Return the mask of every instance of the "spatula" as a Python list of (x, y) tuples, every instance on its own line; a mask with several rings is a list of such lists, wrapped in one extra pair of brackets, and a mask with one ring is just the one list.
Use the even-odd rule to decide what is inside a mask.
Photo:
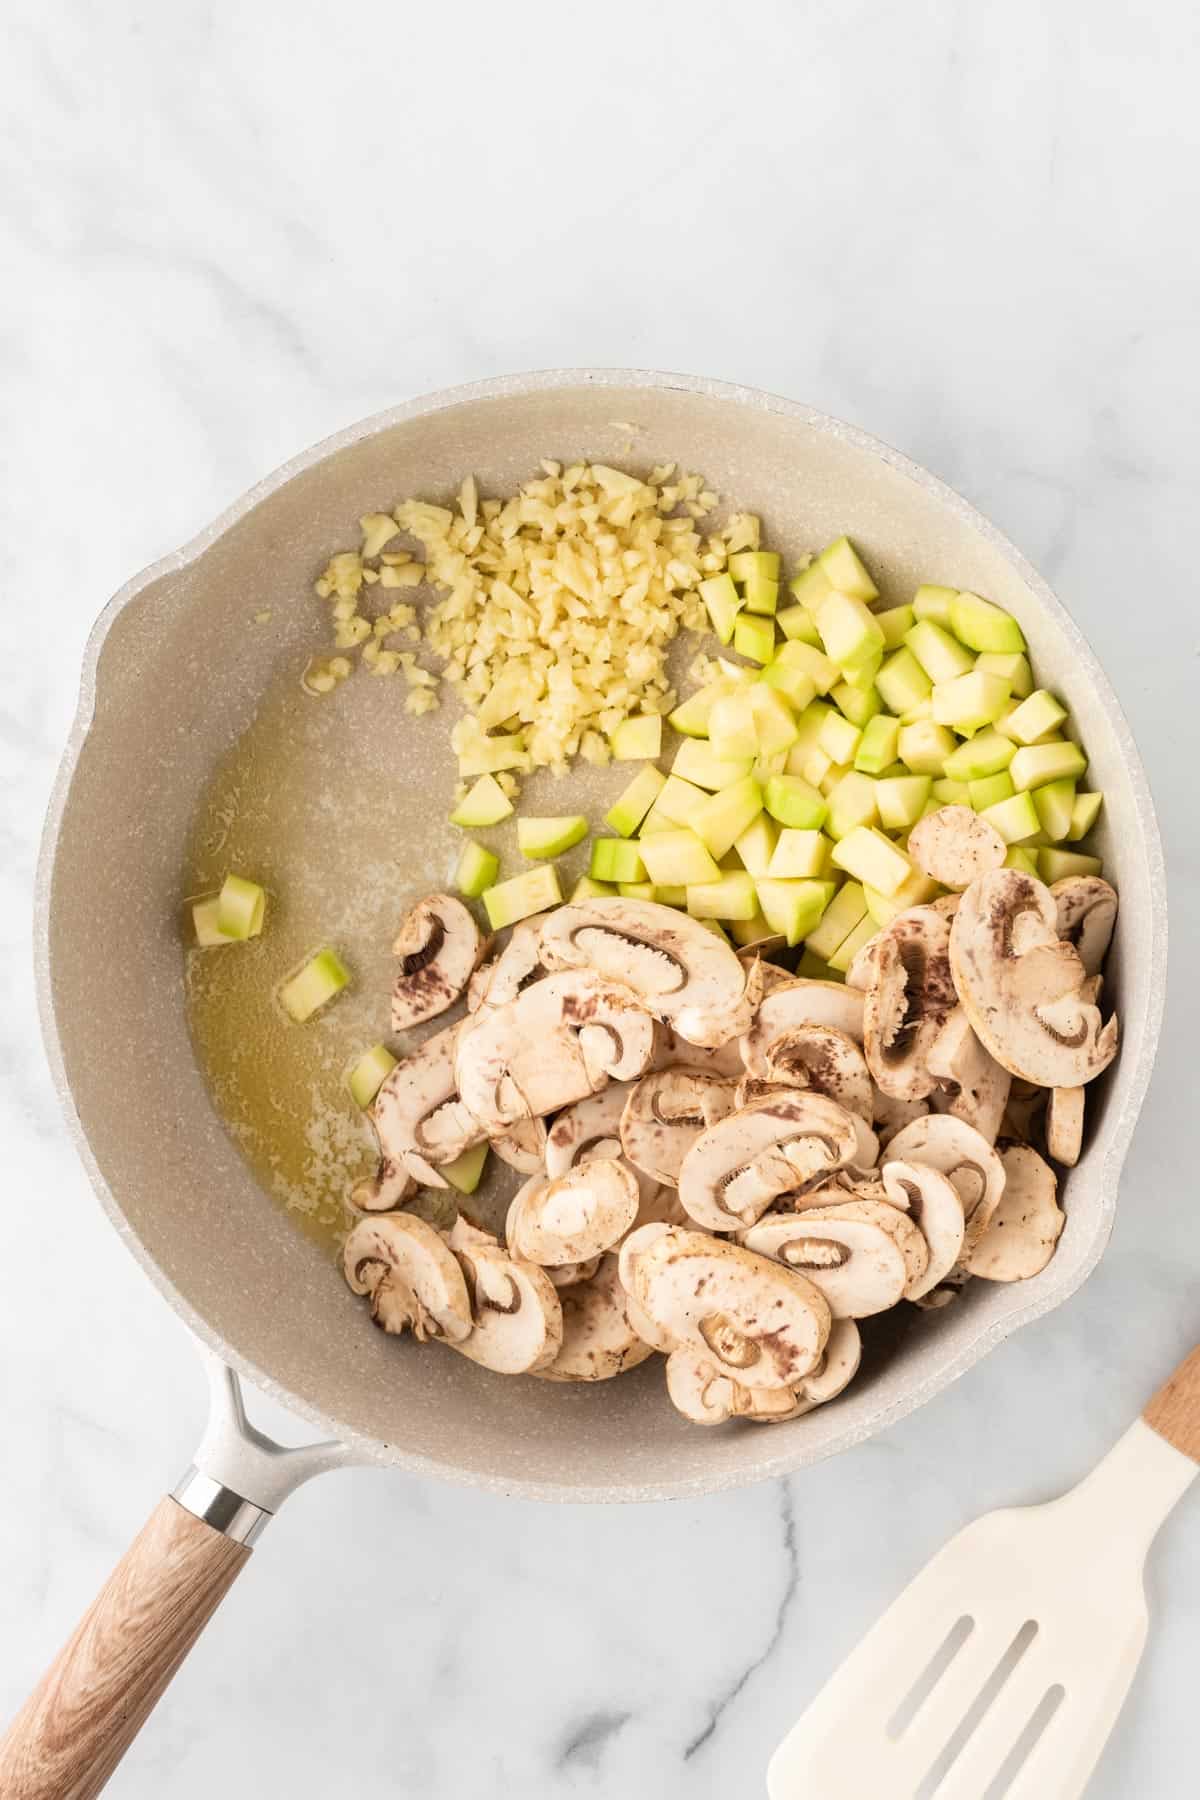
[(917, 1576), (809, 1706), (776, 1752), (767, 1774), (772, 1800), (1072, 1800), (1082, 1794), (1116, 1719), (1141, 1657), (1148, 1621), (1142, 1578), (1145, 1556), (1160, 1524), (1196, 1476), (1200, 1462), (1200, 1347), (1186, 1359), (1097, 1468), (1075, 1488), (1049, 1505), (993, 1512), (964, 1529)]

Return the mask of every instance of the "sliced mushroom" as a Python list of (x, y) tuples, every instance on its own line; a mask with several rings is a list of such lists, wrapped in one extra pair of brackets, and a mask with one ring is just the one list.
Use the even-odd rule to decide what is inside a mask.
[(964, 1008), (956, 1005), (928, 1049), (927, 1068), (939, 1083), (933, 1094), (935, 1107), (969, 1123), (993, 1144), (1000, 1128), (1011, 1086), (1011, 1074), (991, 1057), (974, 1033)]
[(402, 1210), (418, 1191), (418, 1185), (402, 1164), (393, 1158), (382, 1157), (375, 1174), (357, 1181), (345, 1197), (346, 1209), (353, 1218)]
[(874, 1083), (872, 1121), (881, 1145), (886, 1147), (898, 1132), (915, 1119), (926, 1116), (930, 1109), (926, 1099), (900, 1100), (886, 1094)]
[(859, 1044), (863, 1042), (863, 996), (840, 983), (798, 978), (766, 995), (760, 1004), (753, 1025), (741, 1041), (742, 1060), (747, 1074), (763, 1077), (769, 1076), (768, 1050), (775, 1041), (811, 1025), (827, 1026), (839, 1030)]
[(1031, 1279), (1048, 1265), (1066, 1221), (1056, 1200), (1057, 1180), (1047, 1163), (1028, 1145), (1010, 1145), (1002, 1153), (1006, 1187), (994, 1217), (966, 1260), (970, 1273), (986, 1280), (1007, 1282)]
[(845, 986), (863, 993), (870, 986), (873, 979), (874, 957), (880, 934), (878, 931), (858, 949), (845, 973)]
[(654, 1350), (637, 1332), (630, 1316), (630, 1301), (619, 1279), (617, 1257), (606, 1254), (594, 1276), (561, 1295), (563, 1328), (562, 1345), (552, 1363), (535, 1371), (547, 1380), (595, 1382), (611, 1379), (644, 1362)]
[(790, 1387), (758, 1389), (744, 1387), (731, 1375), (719, 1369), (707, 1352), (701, 1353), (689, 1346), (673, 1350), (665, 1363), (668, 1395), (676, 1409), (695, 1424), (719, 1425), (733, 1418), (753, 1418), (764, 1422), (789, 1419), (798, 1416), (799, 1409), (794, 1390)]
[(950, 1115), (931, 1115), (913, 1122), (894, 1136), (888, 1147), (888, 1160), (928, 1166), (947, 1176), (958, 1193), (966, 1223), (964, 1250), (968, 1253), (994, 1216), (1004, 1190), (1004, 1166), (998, 1153), (973, 1127)]
[(774, 953), (785, 945), (786, 940), (780, 935), (761, 941), (746, 949), (736, 952), (749, 980), (752, 973), (764, 996), (793, 981), (795, 977), (793, 973), (773, 960)]
[(1001, 869), (971, 884), (952, 923), (950, 954), (955, 984), (975, 1033), (993, 1058), (1013, 1074), (1047, 1087), (1082, 1085), (1102, 1072), (1117, 1052), (1118, 1028), (1115, 1016), (1103, 1025), (1098, 1008), (1083, 1001), (1080, 989), (1087, 975), (1077, 950), (1057, 935), (1058, 914), (1054, 897), (1043, 884), (1019, 869)]
[(667, 1230), (620, 1264), (631, 1293), (656, 1327), (676, 1343), (709, 1354), (716, 1367), (749, 1389), (793, 1386), (816, 1366), (824, 1350), (832, 1323), (828, 1305), (820, 1291), (803, 1276), (729, 1241), (686, 1230)]
[(477, 969), (468, 986), (468, 1011), (473, 1013), (486, 1006), (494, 1009), (513, 1000), (528, 986), (547, 972), (541, 961), (540, 944), (542, 926), (547, 915), (542, 913), (518, 922), (512, 929), (507, 943), (495, 958)]
[(860, 1334), (852, 1319), (835, 1320), (820, 1363), (794, 1390), (801, 1411), (808, 1411), (835, 1398), (844, 1391), (860, 1367), (862, 1346)]
[(462, 994), (484, 951), (484, 940), (472, 915), (462, 902), (446, 894), (434, 894), (422, 900), (407, 913), (392, 947), (401, 964), (392, 992), (391, 1021), (393, 1031), (404, 1031), (448, 1009)]
[(652, 1021), (630, 990), (584, 969), (550, 975), (524, 989), (516, 998), (493, 1010), (487, 1004), (462, 1025), (455, 1060), (456, 1075), (463, 1102), (488, 1135), (501, 1135), (522, 1118), (548, 1113), (597, 1091), (610, 1079), (628, 1080), (642, 1073), (653, 1049)]
[(512, 1375), (535, 1372), (555, 1360), (563, 1340), (563, 1312), (555, 1286), (542, 1269), (496, 1246), (472, 1245), (457, 1252), (471, 1301), (473, 1328), (469, 1336), (453, 1346), (471, 1360), (495, 1372)]
[(647, 1009), (690, 1043), (716, 1047), (737, 1034), (748, 978), (732, 948), (700, 923), (671, 908), (652, 902), (605, 896), (563, 906), (547, 918), (541, 940), (543, 961), (553, 969), (589, 969), (634, 989)]
[(958, 893), (949, 893), (938, 897), (927, 903), (932, 909), (948, 919), (952, 919), (958, 911), (962, 896)]
[(545, 1272), (555, 1288), (560, 1291), (567, 1289), (589, 1280), (596, 1274), (601, 1262), (600, 1254), (585, 1261), (568, 1263), (547, 1268)]
[(1008, 846), (994, 826), (967, 806), (949, 805), (925, 816), (914, 825), (907, 839), (908, 853), (925, 874), (949, 889), (963, 890), (974, 880), (1004, 864)]
[(427, 1039), (390, 1071), (367, 1111), (379, 1138), (383, 1162), (374, 1186), (378, 1201), (366, 1210), (379, 1210), (382, 1202), (406, 1173), (409, 1178), (438, 1189), (448, 1185), (437, 1169), (483, 1141), (485, 1133), (460, 1098), (455, 1072), (455, 1060), (461, 1025), (453, 1025)]
[(778, 1197), (803, 1187), (853, 1162), (860, 1140), (854, 1116), (823, 1096), (781, 1088), (775, 1093), (733, 1114), (703, 1132), (684, 1157), (679, 1176), (679, 1197), (689, 1217), (710, 1230), (730, 1232), (754, 1223)]
[(1030, 1144), (1039, 1150), (1045, 1146), (1045, 1117), (1051, 1090), (1019, 1079), (1013, 1081), (999, 1133), (1000, 1137)]
[[(570, 1168), (598, 1157), (625, 1160), (620, 1137), (620, 1124), (625, 1105), (636, 1084), (629, 1082), (611, 1082), (597, 1093), (573, 1104), (558, 1115), (548, 1133), (545, 1156), (545, 1171), (552, 1179), (566, 1174)], [(658, 1190), (657, 1180), (629, 1164), (637, 1180), (643, 1208), (653, 1203)]]
[(717, 1047), (704, 1047), (695, 1045), (676, 1035), (667, 1027), (659, 1023), (656, 1027), (656, 1048), (649, 1067), (655, 1070), (683, 1066), (735, 1080), (741, 1076), (744, 1067), (738, 1040), (734, 1038)]
[(876, 1221), (841, 1217), (839, 1204), (792, 1213), (771, 1213), (739, 1237), (746, 1247), (803, 1274), (823, 1291), (834, 1319), (869, 1317), (892, 1308), (903, 1297), (909, 1278), (905, 1259), (896, 1237)]
[(1081, 1152), (1085, 1105), (1085, 1090), (1081, 1087), (1051, 1089), (1046, 1108), (1045, 1129), (1047, 1150), (1052, 1159), (1067, 1167), (1075, 1167)]
[(668, 1187), (676, 1188), (683, 1156), (703, 1131), (734, 1110), (734, 1086), (722, 1077), (679, 1066), (646, 1074), (630, 1089), (620, 1121), (620, 1142), (627, 1160), (637, 1169)]
[(957, 1002), (949, 962), (950, 923), (930, 906), (917, 906), (897, 915), (879, 934), (873, 962), (871, 983), (863, 997), (863, 1039), (867, 1063), (874, 1080), (885, 1093), (899, 1100), (922, 1099), (931, 1093), (936, 1082), (927, 1065), (928, 1051)]
[(965, 1217), (961, 1198), (948, 1177), (927, 1164), (888, 1160), (882, 1167), (882, 1182), (890, 1200), (907, 1202), (903, 1208), (919, 1229), (928, 1247), (928, 1263), (922, 1275), (906, 1286), (905, 1297), (910, 1300), (922, 1298), (949, 1276), (959, 1262), (964, 1247)]
[(1093, 976), (1098, 973), (1110, 943), (1118, 910), (1118, 897), (1111, 885), (1097, 876), (1066, 877), (1050, 887), (1056, 908), (1056, 929), (1059, 937), (1074, 946), (1088, 975)]
[(851, 1036), (835, 1027), (810, 1023), (783, 1033), (768, 1044), (765, 1051), (766, 1076), (768, 1080), (821, 1094), (870, 1122), (874, 1104), (872, 1080), (862, 1051)]
[(508, 1246), (515, 1254), (544, 1266), (576, 1264), (597, 1256), (619, 1242), (634, 1225), (639, 1207), (639, 1191), (636, 1179), (622, 1161), (596, 1157), (569, 1170), (565, 1175), (552, 1180), (532, 1179), (521, 1188), (510, 1205), (505, 1231)]
[(343, 1250), (343, 1269), (347, 1283), (356, 1294), (370, 1296), (371, 1319), (388, 1333), (399, 1334), (410, 1328), (419, 1341), (438, 1336), (456, 1344), (469, 1337), (473, 1322), (468, 1290), (459, 1263), (438, 1232), (421, 1220), (403, 1212), (362, 1220), (350, 1233)]
[(508, 1131), (488, 1138), (491, 1148), (500, 1159), (519, 1173), (531, 1175), (544, 1169), (548, 1137), (547, 1129), (541, 1117), (518, 1120)]
[(496, 968), (496, 959), (493, 958), (479, 964), (469, 979), (466, 991), (466, 1008), (468, 1015), (474, 1014), (483, 1005), (491, 980)]

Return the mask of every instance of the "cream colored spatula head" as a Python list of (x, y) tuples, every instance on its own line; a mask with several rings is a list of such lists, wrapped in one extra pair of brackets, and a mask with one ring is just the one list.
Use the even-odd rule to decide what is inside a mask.
[(1165, 1516), (1196, 1477), (1200, 1463), (1200, 1354), (1195, 1349), (1100, 1465), (1078, 1486), (1050, 1505), (992, 1513), (963, 1530), (914, 1580), (818, 1695), (777, 1750), (767, 1774), (770, 1800), (989, 1800), (1072, 1800), (1083, 1790), (1112, 1729), (1140, 1658), (1148, 1624), (1142, 1577), (1146, 1552)]

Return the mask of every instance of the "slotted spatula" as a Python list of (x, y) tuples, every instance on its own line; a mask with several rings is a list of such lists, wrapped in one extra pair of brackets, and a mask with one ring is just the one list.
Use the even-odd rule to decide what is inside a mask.
[(1081, 1796), (1119, 1713), (1140, 1658), (1148, 1623), (1142, 1576), (1146, 1553), (1164, 1518), (1196, 1477), (1200, 1463), (1200, 1352), (1196, 1348), (1098, 1467), (1079, 1485), (1051, 1504), (991, 1513), (960, 1532), (906, 1589), (818, 1695), (779, 1747), (767, 1771), (770, 1800), (1058, 1800)]

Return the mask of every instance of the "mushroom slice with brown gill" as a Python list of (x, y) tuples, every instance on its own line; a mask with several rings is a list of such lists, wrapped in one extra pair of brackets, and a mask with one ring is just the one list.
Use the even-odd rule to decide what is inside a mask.
[(401, 963), (393, 988), (391, 1006), (392, 1030), (402, 1032), (450, 1008), (461, 996), (484, 951), (485, 942), (471, 913), (462, 902), (446, 894), (434, 894), (422, 900), (406, 914), (392, 948)]
[(1074, 946), (1088, 975), (1097, 975), (1110, 944), (1118, 909), (1118, 897), (1111, 885), (1098, 876), (1064, 878), (1049, 888), (1056, 905), (1056, 927), (1058, 936)]
[(918, 1288), (928, 1266), (929, 1252), (923, 1233), (906, 1212), (895, 1204), (872, 1199), (849, 1199), (838, 1205), (809, 1211), (805, 1216), (811, 1220), (834, 1219), (878, 1225), (894, 1239), (904, 1260), (906, 1272), (905, 1297)]
[(801, 1273), (823, 1291), (834, 1319), (868, 1317), (891, 1309), (903, 1297), (909, 1278), (906, 1262), (896, 1237), (876, 1221), (840, 1218), (838, 1205), (792, 1213), (771, 1213), (738, 1238), (748, 1248)]
[[(620, 1135), (620, 1122), (626, 1103), (636, 1084), (629, 1082), (611, 1082), (597, 1093), (574, 1103), (559, 1114), (548, 1131), (544, 1164), (546, 1174), (553, 1179), (564, 1175), (573, 1167), (598, 1157), (622, 1160), (624, 1156)], [(643, 1207), (652, 1202), (659, 1185), (654, 1178), (634, 1168)]]
[(499, 1158), (515, 1171), (527, 1175), (538, 1173), (544, 1168), (548, 1135), (544, 1120), (538, 1116), (517, 1121), (505, 1132), (489, 1137), (490, 1146)]
[(513, 1375), (534, 1372), (552, 1362), (562, 1346), (563, 1318), (558, 1292), (544, 1270), (496, 1246), (473, 1244), (456, 1251), (470, 1297), (473, 1326), (469, 1336), (453, 1346), (467, 1358), (497, 1373)]
[(950, 922), (930, 906), (917, 906), (897, 915), (878, 935), (872, 968), (872, 980), (863, 997), (864, 1049), (872, 1077), (884, 1092), (900, 1100), (920, 1099), (930, 1095), (936, 1082), (927, 1065), (928, 1051), (957, 1002), (949, 959)]
[(440, 1234), (424, 1221), (402, 1212), (359, 1221), (348, 1236), (343, 1251), (343, 1272), (353, 1292), (370, 1297), (371, 1319), (388, 1333), (399, 1334), (410, 1328), (419, 1342), (434, 1336), (458, 1344), (470, 1334), (473, 1325), (470, 1298), (460, 1265)]
[(788, 1413), (768, 1413), (759, 1408), (745, 1414), (751, 1423), (771, 1424), (802, 1416), (833, 1399), (843, 1392), (859, 1369), (861, 1358), (861, 1337), (854, 1321), (849, 1319), (835, 1319), (826, 1348), (820, 1363), (812, 1373), (792, 1389), (793, 1405)]
[(594, 1276), (560, 1295), (563, 1318), (563, 1340), (554, 1361), (536, 1371), (543, 1378), (554, 1381), (596, 1382), (611, 1379), (645, 1362), (654, 1350), (639, 1334), (631, 1320), (629, 1300), (620, 1281), (616, 1255), (604, 1255)]
[(963, 1006), (956, 1006), (929, 1047), (926, 1066), (938, 1083), (932, 1096), (935, 1107), (967, 1122), (991, 1143), (996, 1140), (1007, 1103), (1013, 1077), (993, 1059), (976, 1037)]
[(989, 1223), (999, 1205), (1005, 1186), (1004, 1166), (997, 1151), (973, 1127), (949, 1115), (932, 1115), (915, 1121), (894, 1136), (888, 1147), (887, 1160), (929, 1166), (948, 1177), (960, 1198), (965, 1222), (964, 1252), (969, 1252)]
[(738, 1038), (733, 1038), (723, 1045), (715, 1047), (702, 1047), (690, 1043), (660, 1024), (657, 1028), (656, 1048), (649, 1067), (655, 1070), (682, 1066), (737, 1081), (744, 1069)]
[(535, 1178), (521, 1188), (510, 1205), (504, 1233), (511, 1252), (547, 1267), (584, 1262), (617, 1244), (634, 1225), (639, 1207), (639, 1188), (635, 1177), (621, 1160), (596, 1157), (569, 1170), (565, 1175), (549, 1181)]
[(634, 1167), (661, 1184), (676, 1188), (683, 1157), (701, 1133), (734, 1110), (734, 1084), (718, 1076), (681, 1067), (647, 1073), (629, 1091), (620, 1121), (620, 1141), (626, 1157)]
[(628, 1080), (642, 1074), (653, 1049), (653, 1021), (630, 990), (585, 969), (557, 973), (534, 982), (510, 1001), (494, 1010), (485, 1005), (463, 1024), (456, 1055), (456, 1074), (462, 1099), (488, 1136), (502, 1134), (521, 1119), (554, 1111), (602, 1088), (609, 1079)]
[(541, 934), (541, 955), (549, 968), (587, 968), (635, 990), (645, 1008), (689, 1043), (717, 1047), (742, 1030), (739, 1010), (744, 1004), (748, 977), (731, 946), (694, 919), (654, 902), (604, 896), (562, 906), (547, 919)]
[(1067, 1167), (1075, 1166), (1081, 1153), (1085, 1106), (1085, 1089), (1081, 1087), (1050, 1089), (1046, 1106), (1045, 1125), (1046, 1144), (1049, 1156), (1055, 1161)]
[(977, 878), (1004, 865), (1008, 847), (996, 828), (967, 806), (949, 805), (924, 816), (914, 825), (907, 839), (908, 853), (924, 873), (947, 888), (961, 891)]
[(878, 931), (857, 950), (846, 971), (844, 979), (846, 987), (864, 993), (874, 978), (874, 956), (880, 933)]
[(1050, 1261), (1065, 1221), (1056, 1199), (1057, 1179), (1042, 1157), (1027, 1145), (1010, 1145), (1001, 1152), (1006, 1184), (998, 1209), (966, 1261), (970, 1273), (986, 1280), (1008, 1282), (1029, 1279), (1041, 1272)]
[(540, 957), (540, 941), (542, 925), (547, 915), (542, 913), (518, 922), (513, 928), (503, 949), (492, 960), (476, 969), (468, 985), (467, 1011), (473, 1013), (486, 1006), (494, 1009), (511, 1001), (526, 987), (546, 973)]
[(375, 1173), (356, 1182), (345, 1196), (345, 1207), (352, 1219), (402, 1210), (418, 1191), (418, 1185), (400, 1161), (390, 1157), (381, 1157)]
[(816, 1366), (825, 1348), (832, 1322), (828, 1304), (819, 1290), (803, 1276), (727, 1240), (688, 1230), (667, 1230), (621, 1264), (633, 1297), (658, 1329), (677, 1344), (707, 1354), (721, 1372), (730, 1374), (746, 1388), (780, 1388), (794, 1385)]
[(786, 940), (781, 936), (772, 936), (736, 953), (749, 979), (753, 974), (763, 996), (795, 980), (794, 973), (774, 960), (775, 951), (785, 946)]
[(381, 1195), (389, 1191), (388, 1169), (406, 1171), (409, 1177), (428, 1186), (442, 1188), (448, 1185), (437, 1169), (483, 1141), (485, 1133), (460, 1098), (455, 1075), (455, 1058), (461, 1025), (454, 1025), (432, 1035), (390, 1071), (367, 1111), (379, 1138), (383, 1165), (374, 1185)]
[(731, 1232), (754, 1224), (779, 1196), (799, 1189), (853, 1163), (860, 1140), (854, 1116), (823, 1096), (784, 1088), (723, 1119), (700, 1135), (684, 1157), (679, 1176), (679, 1197), (689, 1217), (709, 1230)]
[(786, 985), (777, 987), (763, 998), (753, 1024), (741, 1041), (742, 1062), (747, 1073), (763, 1077), (769, 1076), (769, 1049), (774, 1042), (811, 1025), (829, 1026), (842, 1032), (859, 1045), (863, 1040), (863, 998), (860, 993), (837, 982), (798, 978)]
[(810, 1023), (783, 1033), (766, 1045), (765, 1058), (767, 1078), (776, 1082), (822, 1094), (869, 1122), (873, 1113), (874, 1101), (872, 1080), (862, 1051), (852, 1037), (835, 1027)]
[(693, 1423), (708, 1426), (723, 1424), (734, 1418), (756, 1418), (762, 1421), (781, 1421), (798, 1416), (799, 1410), (793, 1388), (756, 1389), (743, 1387), (732, 1375), (719, 1369), (707, 1352), (699, 1352), (689, 1346), (674, 1350), (668, 1355), (665, 1372), (668, 1395), (676, 1410)]
[(994, 1059), (1014, 1075), (1046, 1087), (1082, 1085), (1102, 1072), (1117, 1052), (1118, 1032), (1116, 1017), (1103, 1024), (1098, 1008), (1081, 998), (1086, 972), (1077, 950), (1058, 936), (1056, 900), (1043, 884), (1019, 869), (1002, 869), (980, 879), (967, 890), (953, 922), (949, 947), (955, 985), (974, 1032)]
[(906, 1285), (905, 1298), (914, 1301), (926, 1295), (942, 1282), (958, 1264), (964, 1247), (965, 1217), (962, 1202), (949, 1177), (925, 1164), (889, 1160), (882, 1165), (881, 1178), (889, 1200), (899, 1204), (920, 1230), (928, 1249), (927, 1265), (921, 1276)]

